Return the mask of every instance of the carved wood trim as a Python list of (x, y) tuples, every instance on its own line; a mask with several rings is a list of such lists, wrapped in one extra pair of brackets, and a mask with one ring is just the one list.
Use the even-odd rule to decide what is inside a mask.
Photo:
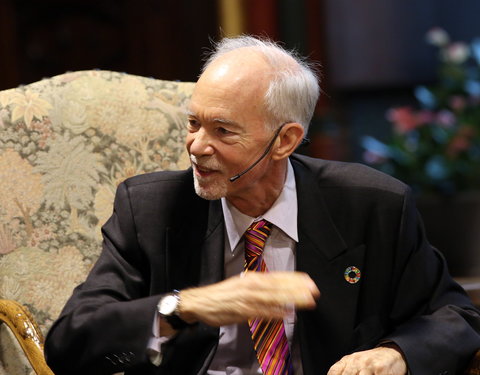
[(0, 300), (0, 323), (4, 323), (8, 326), (15, 336), (37, 375), (54, 375), (46, 363), (43, 352), (44, 338), (38, 326), (27, 308), (16, 302), (11, 300)]
[(469, 365), (466, 371), (465, 370), (465, 375), (480, 375), (480, 350), (478, 350), (472, 360), (471, 360)]

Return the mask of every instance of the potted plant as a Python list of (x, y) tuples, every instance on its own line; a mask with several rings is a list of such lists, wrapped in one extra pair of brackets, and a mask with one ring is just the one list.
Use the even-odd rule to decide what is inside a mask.
[(437, 84), (430, 86), (418, 86), (413, 92), (418, 103), (416, 107), (403, 107), (393, 108), (387, 111), (387, 119), (392, 126), (392, 135), (385, 143), (371, 136), (363, 137), (362, 142), (365, 162), (408, 183), (418, 195), (418, 205), (426, 224), (427, 232), (432, 243), (444, 252), (452, 272), (455, 276), (480, 276), (480, 56), (480, 38), (476, 38), (469, 44), (462, 42), (452, 42), (448, 34), (440, 28), (435, 28), (427, 32), (426, 40), (439, 49), (439, 71)]

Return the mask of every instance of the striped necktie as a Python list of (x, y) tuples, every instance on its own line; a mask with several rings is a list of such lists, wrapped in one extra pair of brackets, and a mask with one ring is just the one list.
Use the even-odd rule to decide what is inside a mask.
[[(293, 371), (289, 348), (284, 327), (283, 320), (265, 319), (255, 318), (248, 321), (256, 354), (264, 375), (292, 375)], [(245, 271), (252, 271), (267, 272), (267, 268), (263, 259), (262, 254), (265, 242), (271, 231), (271, 223), (264, 220), (252, 223), (245, 233)]]

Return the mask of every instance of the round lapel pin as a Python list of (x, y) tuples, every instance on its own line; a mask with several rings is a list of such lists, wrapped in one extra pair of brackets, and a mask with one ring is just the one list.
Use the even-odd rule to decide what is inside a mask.
[(344, 276), (345, 279), (348, 283), (353, 284), (357, 283), (360, 280), (361, 276), (361, 271), (356, 267), (354, 266), (350, 266), (345, 269)]

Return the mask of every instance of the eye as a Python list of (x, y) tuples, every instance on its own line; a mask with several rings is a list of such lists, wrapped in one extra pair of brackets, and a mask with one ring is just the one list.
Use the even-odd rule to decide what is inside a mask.
[(227, 129), (223, 128), (224, 127), (219, 127), (218, 129), (217, 127), (217, 132), (221, 135), (229, 135), (233, 134), (232, 132)]
[(193, 118), (189, 118), (188, 121), (187, 127), (188, 131), (192, 132), (197, 131), (200, 127), (201, 126), (199, 121)]

